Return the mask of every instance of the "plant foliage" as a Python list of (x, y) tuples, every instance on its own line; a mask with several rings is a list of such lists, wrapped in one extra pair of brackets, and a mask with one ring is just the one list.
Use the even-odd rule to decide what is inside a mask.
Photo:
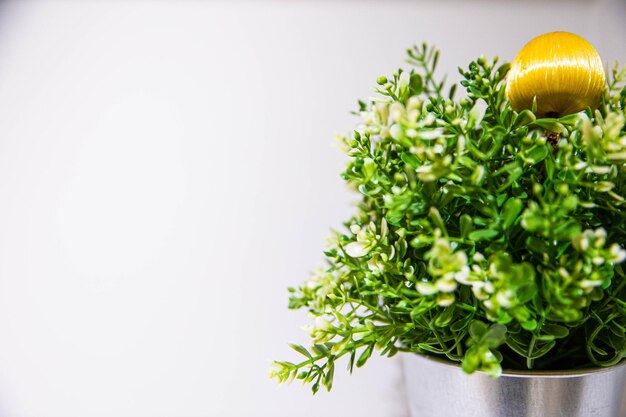
[(325, 253), (329, 266), (298, 288), (290, 288), (290, 309), (307, 308), (315, 324), (310, 327), (311, 347), (291, 345), (304, 358), (299, 362), (276, 361), (271, 375), (281, 381), (299, 379), (312, 384), (314, 393), (322, 386), (331, 389), (336, 359), (346, 356), (349, 370), (362, 366), (375, 351), (389, 357), (400, 351), (439, 356), (459, 363), (466, 372), (482, 371), (497, 377), (503, 369), (548, 369), (614, 365), (626, 355), (626, 279), (621, 263), (626, 257), (626, 122), (626, 70), (613, 69), (601, 108), (562, 117), (537, 119), (531, 110), (513, 111), (504, 95), (508, 65), (480, 58), (461, 71), (466, 97), (455, 101), (455, 85), (448, 91), (434, 76), (439, 52), (425, 44), (408, 50), (411, 71), (398, 70), (390, 77), (378, 77), (377, 97), (358, 104), (362, 122), (351, 136), (339, 139), (350, 160), (342, 177), (360, 194), (357, 213), (345, 223), (344, 232), (335, 232)]

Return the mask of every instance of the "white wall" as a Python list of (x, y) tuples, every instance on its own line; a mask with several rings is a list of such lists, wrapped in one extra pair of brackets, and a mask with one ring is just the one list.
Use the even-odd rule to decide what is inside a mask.
[(591, 2), (454, 1), (376, 2), (282, 2), (14, 1), (0, 4), (0, 415), (9, 417), (184, 416), (405, 416), (400, 377), (396, 361), (376, 360), (350, 378), (338, 369), (335, 390), (313, 397), (297, 384), (278, 388), (266, 376), (271, 359), (297, 359), (285, 342), (306, 342), (304, 314), (286, 310), (286, 287), (302, 282), (321, 261), (322, 238), (351, 213), (351, 196), (338, 176), (344, 159), (331, 145), (334, 132), (351, 129), (356, 99), (369, 96), (375, 78), (402, 65), (406, 46), (426, 40), (442, 48), (441, 66), (456, 79), (456, 67), (481, 54), (510, 59), (527, 40), (543, 32), (560, 29), (578, 32), (594, 44), (605, 59), (626, 61), (625, 2), (607, 0)]

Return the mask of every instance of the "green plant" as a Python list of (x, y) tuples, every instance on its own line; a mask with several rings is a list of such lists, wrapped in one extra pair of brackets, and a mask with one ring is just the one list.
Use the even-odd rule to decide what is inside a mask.
[(434, 76), (439, 52), (425, 45), (408, 50), (411, 71), (397, 70), (390, 78), (378, 77), (377, 98), (358, 103), (362, 123), (351, 136), (339, 139), (350, 160), (342, 177), (361, 195), (357, 213), (345, 223), (345, 232), (335, 232), (325, 253), (329, 267), (298, 288), (290, 288), (290, 309), (307, 308), (315, 324), (310, 327), (311, 347), (291, 345), (304, 359), (299, 363), (275, 362), (271, 375), (282, 382), (296, 378), (312, 384), (314, 393), (322, 386), (331, 389), (336, 359), (346, 356), (349, 370), (364, 365), (375, 350), (389, 357), (400, 351), (448, 357), (469, 373), (479, 370), (497, 377), (503, 368), (524, 369), (548, 369), (614, 365), (626, 355), (626, 279), (621, 263), (626, 257), (626, 202), (626, 69), (613, 68), (600, 108), (558, 118), (536, 118), (532, 110), (513, 111), (505, 96), (506, 76), (510, 66), (480, 57), (461, 72), (467, 97), (454, 100), (456, 84), (449, 91)]

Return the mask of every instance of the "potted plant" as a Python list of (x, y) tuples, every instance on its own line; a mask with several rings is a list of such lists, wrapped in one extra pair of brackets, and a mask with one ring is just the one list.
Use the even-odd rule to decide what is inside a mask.
[(345, 356), (349, 370), (364, 365), (375, 351), (388, 357), (403, 351), (409, 393), (419, 396), (410, 400), (413, 416), (617, 415), (623, 390), (626, 348), (626, 276), (622, 263), (626, 258), (626, 70), (614, 66), (607, 78), (597, 53), (584, 39), (569, 33), (553, 32), (529, 41), (511, 65), (482, 57), (460, 70), (465, 96), (455, 100), (456, 84), (448, 89), (434, 76), (439, 52), (426, 44), (408, 50), (408, 62), (414, 67), (377, 78), (376, 97), (358, 104), (362, 124), (350, 135), (339, 139), (350, 160), (342, 177), (361, 195), (355, 215), (345, 223), (346, 230), (334, 232), (325, 254), (329, 265), (298, 288), (290, 288), (289, 308), (306, 308), (315, 324), (310, 326), (311, 346), (291, 345), (304, 358), (298, 362), (276, 361), (271, 374), (280, 381), (299, 379), (311, 384), (314, 393), (322, 386), (331, 389), (336, 360)]

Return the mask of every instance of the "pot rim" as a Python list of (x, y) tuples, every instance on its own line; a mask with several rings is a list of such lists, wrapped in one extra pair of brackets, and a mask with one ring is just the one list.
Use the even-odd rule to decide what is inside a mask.
[[(626, 367), (626, 358), (617, 363), (617, 364), (605, 367), (593, 367), (577, 369), (528, 371), (522, 370), (503, 369), (501, 377), (520, 378), (573, 378), (610, 372)], [(461, 370), (460, 364), (439, 357), (429, 356), (414, 352), (405, 352), (409, 355), (414, 355), (427, 360), (452, 368)], [(481, 371), (477, 371), (477, 373), (487, 375)]]

